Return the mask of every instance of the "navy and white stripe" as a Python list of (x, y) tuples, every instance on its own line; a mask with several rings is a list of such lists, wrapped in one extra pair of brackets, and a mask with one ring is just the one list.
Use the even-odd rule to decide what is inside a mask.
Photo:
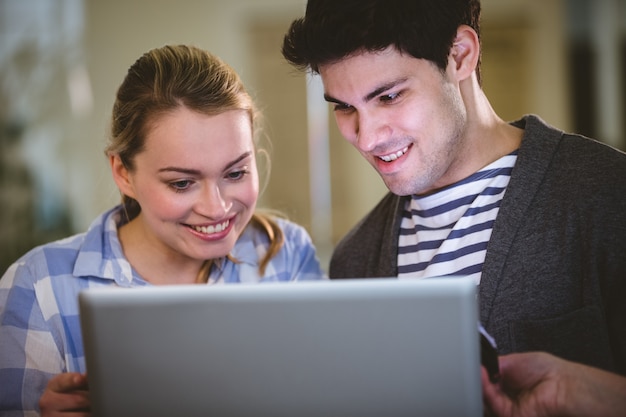
[(501, 158), (469, 177), (435, 193), (424, 196), (415, 195), (408, 203), (402, 219), (399, 238), (398, 269), (400, 278), (423, 278), (437, 276), (457, 275), (470, 276), (479, 284), (488, 243), (497, 214), (517, 158), (517, 151)]

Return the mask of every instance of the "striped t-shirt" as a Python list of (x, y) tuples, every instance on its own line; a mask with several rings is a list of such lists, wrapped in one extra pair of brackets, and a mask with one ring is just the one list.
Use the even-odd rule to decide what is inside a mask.
[(501, 158), (467, 178), (435, 193), (423, 196), (414, 195), (408, 203), (403, 215), (399, 237), (398, 266), (398, 278), (421, 278), (451, 275), (471, 276), (479, 284), (488, 243), (497, 214), (517, 158), (517, 151)]

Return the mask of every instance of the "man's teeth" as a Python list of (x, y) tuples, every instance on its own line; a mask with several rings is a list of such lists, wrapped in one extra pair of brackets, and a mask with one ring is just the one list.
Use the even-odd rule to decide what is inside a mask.
[(391, 154), (378, 157), (382, 160), (386, 162), (390, 162), (397, 159), (406, 153), (409, 147), (405, 147), (405, 148), (401, 150)]
[(229, 220), (226, 221), (220, 224), (207, 226), (194, 226), (193, 228), (197, 231), (201, 233), (208, 234), (218, 233), (221, 232), (226, 229), (229, 225)]

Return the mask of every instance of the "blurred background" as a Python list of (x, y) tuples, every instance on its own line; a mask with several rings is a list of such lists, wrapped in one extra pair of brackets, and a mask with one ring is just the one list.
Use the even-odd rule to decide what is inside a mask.
[[(121, 201), (103, 154), (115, 92), (130, 65), (145, 51), (169, 43), (190, 43), (216, 53), (237, 70), (266, 116), (265, 132), (271, 140), (272, 175), (258, 205), (278, 209), (310, 230), (325, 268), (334, 245), (387, 191), (375, 172), (337, 133), (328, 105), (323, 102), (319, 79), (294, 71), (279, 54), (283, 36), (291, 21), (303, 14), (306, 0), (0, 0), (0, 273), (32, 246), (85, 230), (96, 215)], [(529, 113), (539, 114), (544, 120), (564, 130), (582, 133), (625, 150), (626, 90), (626, 0), (483, 0), (483, 85), (497, 112), (508, 121)]]

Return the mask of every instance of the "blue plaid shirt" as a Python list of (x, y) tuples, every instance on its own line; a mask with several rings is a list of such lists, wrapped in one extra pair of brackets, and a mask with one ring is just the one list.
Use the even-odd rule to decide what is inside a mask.
[[(96, 218), (87, 232), (35, 248), (14, 263), (0, 280), (0, 415), (5, 416), (26, 416), (39, 414), (38, 401), (50, 378), (62, 372), (86, 372), (77, 301), (78, 292), (89, 287), (116, 285), (123, 287), (151, 285), (137, 275), (124, 255), (116, 230), (121, 221), (121, 211), (119, 206)], [(238, 263), (223, 258), (211, 272), (208, 283), (268, 282), (325, 279), (325, 275), (320, 266), (315, 249), (307, 232), (301, 227), (283, 219), (277, 219), (285, 235), (284, 246), (268, 265), (262, 278), (258, 272), (258, 260), (267, 251), (268, 237), (255, 228), (247, 227), (231, 253)]]

